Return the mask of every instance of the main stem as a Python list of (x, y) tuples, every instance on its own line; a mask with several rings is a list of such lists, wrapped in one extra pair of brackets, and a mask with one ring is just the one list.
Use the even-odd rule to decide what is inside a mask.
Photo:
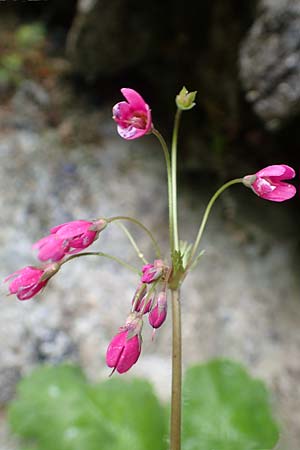
[(179, 289), (171, 291), (172, 297), (172, 384), (171, 407), (170, 434), (170, 450), (181, 450), (181, 413), (182, 395), (181, 391), (182, 379), (182, 350), (181, 327), (181, 317), (180, 294)]

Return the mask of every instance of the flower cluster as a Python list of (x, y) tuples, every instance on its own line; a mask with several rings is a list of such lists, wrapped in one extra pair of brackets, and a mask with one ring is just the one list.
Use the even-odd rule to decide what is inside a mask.
[[(295, 177), (295, 171), (285, 164), (271, 165), (253, 174), (227, 182), (219, 189), (208, 204), (194, 244), (190, 246), (187, 263), (183, 264), (183, 255), (179, 250), (179, 239), (177, 227), (177, 211), (173, 194), (176, 190), (176, 176), (170, 166), (170, 162), (176, 155), (176, 139), (173, 141), (171, 159), (161, 134), (153, 127), (151, 109), (138, 92), (125, 87), (121, 91), (126, 101), (119, 102), (113, 108), (113, 118), (117, 124), (117, 130), (121, 137), (128, 140), (136, 139), (152, 132), (161, 141), (166, 158), (168, 182), (169, 204), (175, 207), (170, 209), (170, 226), (173, 231), (170, 236), (172, 260), (170, 267), (159, 258), (151, 264), (147, 264), (142, 267), (140, 279), (131, 303), (131, 310), (125, 323), (111, 341), (107, 349), (106, 360), (108, 366), (120, 373), (128, 371), (137, 361), (141, 352), (143, 322), (147, 314), (148, 321), (154, 332), (166, 321), (168, 307), (167, 296), (167, 288), (177, 289), (189, 270), (199, 260), (198, 248), (211, 207), (220, 194), (232, 184), (243, 183), (261, 198), (279, 203), (292, 198), (296, 192), (296, 187), (284, 181)], [(19, 300), (28, 300), (40, 292), (57, 272), (63, 264), (88, 247), (98, 238), (100, 232), (113, 220), (128, 219), (145, 229), (154, 243), (155, 248), (159, 248), (152, 234), (145, 226), (135, 219), (122, 216), (106, 219), (100, 219), (91, 221), (79, 220), (65, 223), (52, 228), (49, 234), (38, 241), (32, 246), (38, 252), (38, 258), (42, 263), (41, 267), (28, 266), (13, 273), (4, 280), (9, 283), (8, 289), (10, 294), (15, 294)], [(194, 108), (196, 92), (190, 92), (184, 87), (176, 98), (177, 107), (180, 112)], [(180, 270), (177, 270), (175, 255), (181, 261)], [(102, 253), (102, 256), (107, 256), (123, 264), (120, 259)]]
[(106, 220), (100, 219), (95, 221), (76, 220), (59, 225), (51, 229), (49, 235), (36, 242), (33, 246), (34, 249), (38, 249), (38, 259), (42, 262), (50, 261), (42, 267), (27, 266), (15, 272), (7, 277), (4, 282), (10, 281), (8, 288), (10, 294), (15, 294), (19, 300), (28, 300), (34, 296), (43, 289), (51, 278), (60, 268), (60, 266), (66, 256), (78, 253), (88, 247), (97, 239), (100, 232), (107, 226)]
[(148, 314), (148, 320), (150, 325), (154, 331), (162, 325), (166, 319), (167, 315), (167, 292), (168, 280), (171, 272), (168, 266), (161, 260), (155, 260), (153, 264), (148, 264), (142, 267), (142, 275), (139, 283), (132, 300), (132, 309), (126, 321), (125, 325), (120, 328), (118, 334), (114, 336), (107, 349), (106, 358), (107, 365), (120, 373), (128, 371), (137, 361), (141, 352), (142, 338), (141, 333), (143, 325), (143, 316)]

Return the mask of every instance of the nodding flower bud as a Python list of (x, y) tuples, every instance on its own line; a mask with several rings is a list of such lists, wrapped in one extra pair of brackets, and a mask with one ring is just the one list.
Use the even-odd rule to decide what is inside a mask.
[(157, 280), (162, 277), (165, 272), (166, 272), (167, 268), (162, 260), (155, 260), (153, 264), (148, 264), (142, 267), (142, 273), (141, 282), (149, 284)]
[(51, 264), (43, 269), (38, 268), (36, 267), (28, 266), (15, 272), (7, 277), (4, 281), (5, 282), (12, 279), (8, 287), (10, 294), (15, 294), (19, 300), (28, 300), (34, 296), (44, 287), (45, 287), (51, 277), (58, 271), (60, 266), (57, 264)]
[(167, 312), (167, 298), (166, 293), (167, 292), (163, 291), (159, 293), (157, 298), (155, 302), (155, 306), (153, 308), (150, 312), (148, 317), (150, 325), (154, 328), (156, 329), (160, 327), (164, 322), (166, 320)]
[(34, 244), (32, 247), (38, 249), (38, 258), (42, 261), (50, 260), (54, 262), (60, 261), (64, 256), (74, 254), (79, 252), (91, 245), (98, 237), (100, 232), (106, 227), (107, 223), (104, 219), (100, 219), (94, 221), (78, 220), (58, 225), (50, 230), (51, 234), (41, 239)]
[(188, 110), (192, 109), (195, 105), (194, 101), (197, 93), (197, 91), (189, 92), (188, 91), (184, 86), (176, 97), (176, 104), (179, 110)]
[(141, 339), (142, 320), (136, 313), (132, 313), (127, 319), (125, 326), (121, 328), (118, 334), (111, 340), (106, 353), (106, 364), (113, 369), (112, 373), (116, 370), (120, 374), (128, 371), (137, 361), (141, 353), (141, 349), (142, 337)]

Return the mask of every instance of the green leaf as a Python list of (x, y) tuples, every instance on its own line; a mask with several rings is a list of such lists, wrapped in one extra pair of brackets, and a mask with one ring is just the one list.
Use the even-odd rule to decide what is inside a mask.
[(271, 414), (268, 392), (261, 381), (251, 378), (243, 367), (236, 363), (220, 359), (188, 369), (184, 382), (183, 450), (259, 450), (264, 449), (269, 450), (274, 447), (278, 439), (278, 428)]
[(12, 404), (9, 411), (9, 418), (13, 431), (26, 440), (25, 444), (37, 450), (115, 450), (154, 450), (165, 450), (163, 444), (165, 440), (165, 419), (164, 412), (153, 392), (151, 386), (145, 381), (137, 380), (127, 381), (115, 378), (96, 385), (88, 384), (79, 369), (71, 366), (64, 365), (56, 367), (44, 367), (40, 368), (19, 383), (17, 399)]

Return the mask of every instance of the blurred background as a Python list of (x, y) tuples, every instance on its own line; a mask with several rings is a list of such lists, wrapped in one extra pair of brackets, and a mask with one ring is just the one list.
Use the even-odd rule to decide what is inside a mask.
[[(153, 1), (147, 4), (132, 0), (0, 1), (0, 129), (1, 279), (19, 268), (36, 262), (31, 244), (46, 234), (52, 226), (66, 221), (124, 214), (138, 218), (151, 228), (167, 253), (167, 203), (163, 154), (153, 136), (136, 141), (122, 141), (110, 116), (112, 105), (121, 100), (120, 87), (130, 87), (138, 90), (151, 107), (155, 126), (170, 140), (175, 107), (174, 98), (183, 85), (198, 92), (196, 108), (184, 114), (180, 133), (179, 206), (182, 237), (190, 241), (195, 237), (206, 202), (218, 187), (229, 179), (253, 173), (267, 165), (285, 163), (299, 169), (300, 67), (300, 0), (242, 0), (186, 1), (184, 5), (178, 0)], [(282, 426), (281, 449), (299, 450), (300, 434), (300, 294), (298, 257), (299, 247), (299, 196), (284, 204), (272, 204), (258, 198), (245, 188), (237, 186), (224, 194), (213, 212), (203, 242), (206, 253), (199, 266), (186, 281), (182, 294), (184, 351), (184, 366), (218, 356), (229, 357), (246, 365), (252, 375), (264, 380), (273, 394), (273, 408)], [(65, 266), (38, 298), (21, 303), (12, 297), (1, 296), (0, 333), (0, 450), (20, 449), (18, 441), (10, 434), (6, 420), (6, 407), (14, 396), (17, 381), (40, 364), (70, 361), (80, 365), (88, 379), (95, 381), (107, 378), (109, 371), (105, 365), (106, 346), (126, 318), (137, 281), (135, 276), (111, 262), (102, 260), (78, 259)], [(151, 332), (145, 329), (143, 352), (138, 364), (124, 378), (143, 376), (152, 381), (160, 398), (165, 401), (169, 398), (170, 356), (170, 319), (151, 342)], [(102, 233), (94, 248), (122, 257), (132, 264), (140, 264), (119, 228), (112, 225)], [(132, 228), (145, 254), (151, 259), (153, 255), (150, 243), (138, 230)]]

